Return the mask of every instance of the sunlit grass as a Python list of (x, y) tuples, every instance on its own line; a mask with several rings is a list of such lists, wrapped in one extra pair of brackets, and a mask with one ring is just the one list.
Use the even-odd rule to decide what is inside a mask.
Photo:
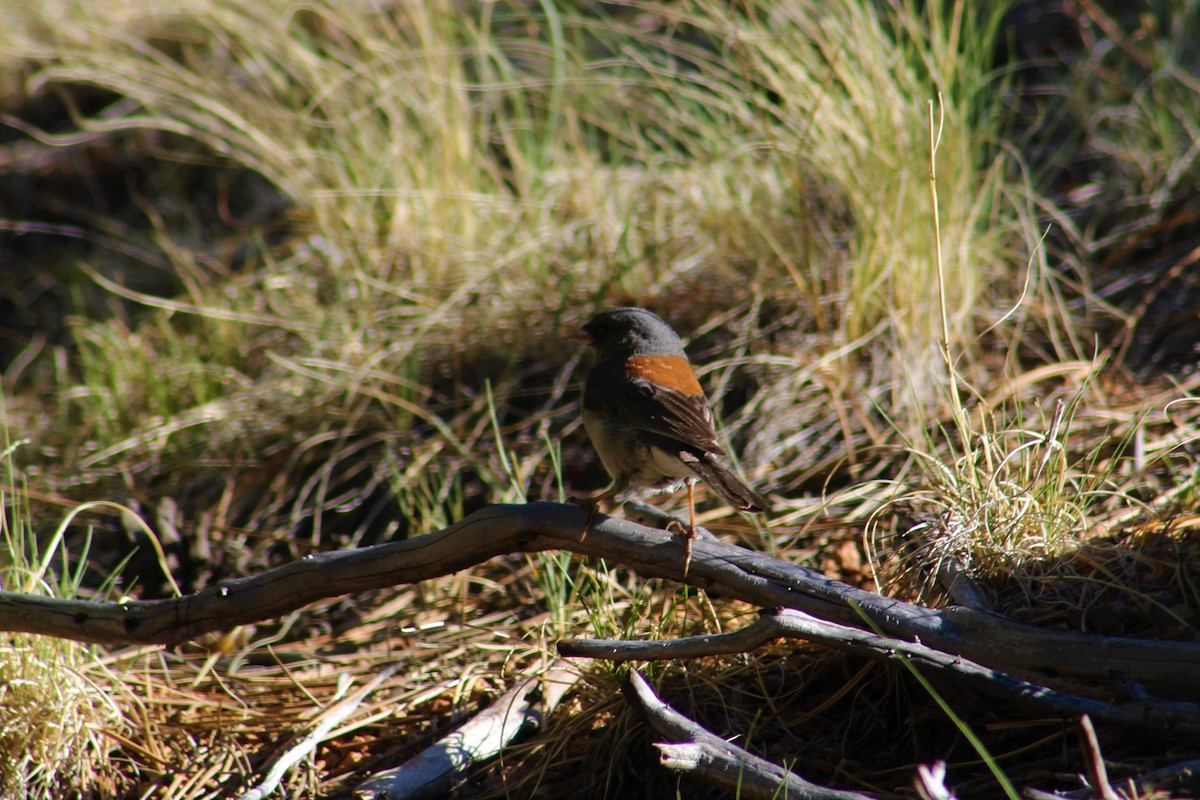
[[(543, 318), (606, 296), (670, 297), (681, 280), (750, 281), (790, 292), (815, 309), (831, 294), (842, 302), (834, 320), (820, 320), (837, 342), (864, 342), (882, 333), (879, 346), (899, 356), (920, 387), (936, 377), (928, 216), (920, 158), (922, 109), (935, 90), (945, 96), (943, 238), (956, 266), (948, 286), (956, 342), (978, 328), (971, 314), (991, 274), (1010, 274), (995, 149), (1003, 81), (986, 72), (1002, 7), (981, 16), (967, 4), (896, 7), (885, 11), (850, 1), (820, 10), (698, 3), (645, 9), (683, 24), (682, 32), (648, 29), (626, 16), (529, 15), (489, 4), (476, 18), (447, 5), (405, 4), (384, 9), (213, 3), (183, 5), (176, 12), (74, 17), (48, 40), (11, 34), (15, 51), (45, 61), (30, 87), (91, 85), (134, 103), (79, 122), (92, 135), (171, 133), (179, 158), (221, 158), (263, 175), (293, 202), (312, 238), (282, 260), (262, 253), (258, 269), (235, 276), (163, 241), (186, 286), (183, 301), (131, 296), (179, 320), (134, 331), (80, 321), (81, 397), (96, 401), (77, 415), (81, 436), (105, 439), (277, 375), (259, 354), (273, 350), (320, 359), (372, 362), (400, 343), (420, 367), (422, 349), (443, 346), (462, 324), (462, 310), (499, 300), (488, 326), (512, 327), (521, 313)], [(823, 201), (838, 218), (809, 220)], [(914, 402), (909, 393), (894, 391), (891, 404)], [(120, 417), (105, 415), (120, 396)], [(833, 237), (849, 237), (843, 255)]]
[[(112, 795), (121, 781), (111, 757), (111, 735), (123, 732), (128, 726), (121, 707), (126, 692), (119, 678), (103, 665), (95, 647), (45, 636), (0, 633), (0, 794), (11, 797), (46, 798), (93, 792), (102, 797)], [(0, 579), (4, 591), (72, 598), (78, 595), (79, 567), (68, 560), (65, 548), (42, 553), (29, 516), (24, 487), (13, 467), (14, 452), (22, 443), (9, 444), (5, 429), (5, 448), (0, 454)]]
[[(741, 467), (781, 505), (744, 542), (787, 557), (824, 548), (808, 525), (852, 543), (891, 495), (873, 487), (898, 486), (942, 521), (917, 566), (955, 558), (974, 575), (994, 577), (1053, 562), (1164, 476), (1189, 469), (1191, 410), (1147, 433), (1142, 414), (1097, 388), (1104, 345), (1074, 319), (1078, 284), (1042, 246), (1046, 210), (1075, 242), (1092, 235), (1040, 194), (1042, 170), (1010, 138), (1010, 77), (993, 69), (1008, 3), (927, 2), (436, 3), (40, 3), (11, 8), (0, 51), (28, 80), (3, 84), (4, 96), (68, 97), (71, 130), (22, 129), (64, 149), (92, 141), (159, 161), (257, 173), (262, 206), (284, 209), (261, 228), (230, 213), (230, 196), (168, 196), (161, 207), (134, 197), (145, 223), (104, 228), (119, 246), (71, 264), (70, 339), (33, 351), (27, 391), (14, 398), (33, 478), (74, 499), (130, 495), (149, 515), (177, 512), (187, 538), (203, 532), (227, 569), (262, 566), (268, 549), (355, 545), (371, 524), (388, 536), (442, 529), (484, 503), (566, 498), (589, 473), (572, 403), (587, 362), (559, 333), (602, 305), (634, 303), (661, 309), (684, 333)], [(396, 652), (423, 693), (470, 699), (468, 675), (503, 676), (515, 663), (549, 656), (562, 635), (667, 637), (737, 625), (746, 608), (633, 576), (619, 568), (553, 553), (483, 567), (400, 594)], [(1092, 141), (1122, 167), (1120, 187), (1145, 184), (1147, 204), (1195, 175), (1186, 133), (1196, 127), (1183, 36), (1172, 28), (1163, 60), (1142, 66), (1156, 79), (1137, 90), (1101, 85), (1062, 95), (1097, 123)], [(9, 650), (18, 686), (90, 697), (89, 649), (51, 643)], [(24, 749), (51, 765), (53, 731), (32, 695), (20, 695)], [(178, 218), (197, 224), (218, 218), (245, 235), (210, 243), (174, 227)], [(748, 658), (717, 680), (724, 697), (761, 678)], [(601, 726), (615, 711), (593, 691), (572, 724)], [(169, 273), (180, 288), (168, 296), (137, 288), (139, 269)], [(929, 198), (929, 103), (937, 98), (937, 198)], [(243, 718), (234, 759), (242, 770), (263, 740)], [(329, 534), (373, 496), (387, 497), (371, 521)], [(1141, 445), (1165, 456), (1144, 473), (1125, 458)], [(619, 719), (608, 742), (613, 760), (623, 755), (629, 723)], [(107, 726), (121, 723), (108, 705), (76, 705)], [(103, 107), (74, 108), (81, 90), (103, 92)], [(204, 674), (222, 677), (221, 653), (211, 653)], [(1165, 490), (1167, 511), (1195, 497)], [(425, 631), (437, 629), (446, 641), (424, 651)], [(42, 780), (28, 759), (15, 779)], [(422, 709), (404, 735), (424, 736)], [(614, 672), (594, 669), (603, 690)]]

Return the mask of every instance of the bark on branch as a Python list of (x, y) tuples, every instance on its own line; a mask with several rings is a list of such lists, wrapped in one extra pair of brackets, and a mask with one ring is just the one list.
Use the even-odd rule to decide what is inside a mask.
[(577, 672), (555, 663), (547, 669), (526, 676), (497, 698), (491, 706), (468, 720), (442, 739), (403, 765), (377, 773), (354, 791), (355, 800), (414, 800), (418, 798), (446, 797), (456, 784), (463, 780), (474, 765), (497, 756), (526, 729), (541, 727), (563, 697), (580, 679)]
[(1200, 703), (1139, 698), (1119, 702), (1108, 702), (1059, 691), (914, 642), (821, 620), (799, 610), (778, 608), (765, 611), (758, 620), (742, 629), (721, 634), (695, 636), (663, 641), (568, 640), (558, 643), (559, 654), (565, 657), (583, 657), (615, 661), (656, 660), (748, 652), (777, 638), (798, 638), (864, 654), (880, 660), (905, 659), (924, 674), (940, 676), (988, 696), (1073, 718), (1083, 715), (1114, 724), (1200, 736)]
[[(207, 633), (278, 617), (317, 600), (447, 575), (505, 553), (563, 549), (622, 563), (644, 575), (680, 580), (685, 551), (679, 538), (667, 532), (600, 515), (582, 543), (585, 511), (575, 506), (541, 503), (486, 508), (442, 531), (400, 542), (310, 556), (255, 576), (238, 579), (181, 598), (113, 603), (74, 601), (0, 592), (0, 630), (29, 632), (90, 642), (175, 645)], [(1200, 643), (1152, 641), (1041, 630), (984, 612), (961, 608), (930, 609), (867, 592), (829, 579), (821, 573), (733, 545), (700, 539), (695, 542), (687, 583), (764, 607), (792, 608), (854, 628), (867, 629), (865, 617), (888, 636), (912, 642), (1049, 685), (1092, 693), (1116, 691), (1136, 696), (1143, 691), (1181, 700), (1200, 696)]]
[(708, 783), (737, 793), (738, 797), (767, 799), (784, 797), (802, 800), (874, 800), (872, 796), (850, 791), (835, 789), (812, 783), (778, 765), (756, 756), (712, 733), (674, 709), (659, 698), (644, 678), (635, 670), (631, 670), (624, 686), (624, 692), (629, 703), (640, 710), (653, 730), (670, 741), (657, 743), (661, 764), (674, 771), (691, 773)]

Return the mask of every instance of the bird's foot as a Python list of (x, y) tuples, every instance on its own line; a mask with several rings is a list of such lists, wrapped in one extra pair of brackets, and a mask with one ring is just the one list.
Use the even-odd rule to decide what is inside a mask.
[(581, 506), (585, 508), (587, 512), (586, 522), (580, 537), (580, 541), (584, 540), (591, 529), (597, 512), (601, 502), (610, 498), (614, 495), (611, 490), (595, 494), (578, 497), (574, 496), (568, 498), (568, 502), (572, 504)]
[(693, 543), (697, 536), (697, 530), (694, 525), (686, 526), (676, 520), (672, 520), (666, 525), (666, 530), (674, 532), (683, 537), (684, 549), (684, 563), (682, 573), (682, 577), (686, 579), (689, 572)]

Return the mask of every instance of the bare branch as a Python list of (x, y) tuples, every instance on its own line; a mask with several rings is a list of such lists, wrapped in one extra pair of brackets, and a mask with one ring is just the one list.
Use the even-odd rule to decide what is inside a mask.
[(910, 642), (815, 618), (805, 612), (787, 609), (766, 610), (757, 621), (735, 632), (687, 637), (668, 641), (566, 640), (557, 645), (560, 655), (618, 661), (690, 658), (750, 651), (778, 638), (799, 638), (871, 656), (881, 660), (906, 659), (924, 672), (940, 674), (985, 695), (1072, 717), (1087, 715), (1111, 723), (1200, 736), (1200, 703), (1137, 698), (1116, 704), (1061, 692), (935, 649), (918, 642)]
[(416, 797), (444, 797), (473, 765), (496, 756), (525, 729), (538, 726), (579, 678), (578, 672), (567, 668), (560, 663), (520, 681), (497, 698), (491, 705), (435, 744), (401, 766), (378, 773), (355, 790), (355, 797), (364, 800), (411, 800)]
[[(684, 560), (684, 545), (673, 534), (600, 515), (583, 543), (578, 540), (586, 512), (575, 506), (541, 503), (486, 508), (443, 531), (400, 542), (311, 556), (252, 577), (242, 578), (181, 598), (113, 603), (72, 601), (0, 592), (0, 630), (31, 632), (92, 642), (175, 645), (206, 633), (277, 617), (323, 598), (428, 579), (462, 570), (503, 553), (564, 549), (624, 564), (644, 575), (680, 579)], [(866, 627), (864, 617), (888, 635), (1026, 677), (1052, 678), (1056, 687), (1078, 682), (1107, 691), (1154, 692), (1166, 697), (1189, 698), (1200, 695), (1200, 643), (1140, 640), (1035, 629), (995, 615), (958, 607), (929, 609), (848, 586), (818, 572), (733, 545), (698, 538), (687, 583), (760, 606), (792, 608), (852, 627)]]
[(644, 678), (635, 670), (631, 670), (624, 687), (627, 700), (642, 712), (652, 730), (672, 741), (657, 744), (662, 764), (670, 769), (692, 773), (698, 778), (722, 788), (737, 792), (738, 797), (771, 799), (785, 797), (800, 800), (874, 800), (870, 795), (830, 788), (811, 783), (781, 767), (754, 755), (709, 732), (659, 699)]
[[(1127, 778), (1119, 782), (1122, 792), (1129, 797), (1194, 797), (1200, 794), (1200, 758), (1182, 762), (1136, 777)], [(1090, 786), (1076, 790), (1052, 793), (1033, 788), (1024, 788), (1021, 794), (1029, 800), (1100, 800), (1100, 794)]]

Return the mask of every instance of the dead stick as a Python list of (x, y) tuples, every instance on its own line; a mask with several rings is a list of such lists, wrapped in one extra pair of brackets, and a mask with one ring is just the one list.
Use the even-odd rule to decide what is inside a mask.
[(303, 758), (314, 750), (328, 735), (337, 726), (359, 707), (369, 694), (395, 673), (397, 667), (389, 667), (370, 680), (362, 689), (350, 697), (337, 703), (323, 711), (312, 730), (297, 740), (269, 769), (267, 774), (259, 785), (251, 788), (241, 795), (237, 800), (262, 800), (272, 794), (286, 773)]
[(1080, 718), (1080, 725), (1084, 741), (1084, 754), (1087, 762), (1093, 789), (1098, 795), (1101, 800), (1121, 800), (1109, 782), (1103, 755), (1095, 729), (1089, 716), (1085, 714)]
[(875, 800), (870, 796), (855, 792), (835, 789), (814, 784), (783, 768), (730, 743), (678, 712), (660, 699), (642, 676), (635, 670), (631, 670), (624, 687), (627, 700), (642, 712), (652, 730), (671, 741), (656, 744), (662, 765), (675, 771), (691, 773), (701, 780), (734, 792), (741, 798), (792, 798), (796, 800)]
[[(442, 531), (400, 542), (310, 556), (254, 576), (235, 580), (180, 598), (112, 603), (71, 601), (14, 593), (0, 593), (0, 630), (29, 632), (93, 642), (175, 645), (206, 633), (277, 617), (324, 598), (423, 580), (459, 571), (504, 553), (570, 550), (624, 564), (644, 575), (678, 579), (685, 559), (682, 543), (672, 534), (600, 515), (585, 541), (577, 540), (586, 512), (574, 506), (541, 503), (515, 506), (491, 506)], [(912, 641), (1017, 674), (1055, 676), (1056, 680), (1080, 680), (1135, 693), (1149, 691), (1183, 699), (1200, 695), (1200, 643), (1140, 640), (1036, 629), (998, 616), (959, 607), (929, 609), (848, 586), (812, 570), (723, 542), (697, 540), (687, 583), (764, 607), (781, 606), (805, 611), (817, 617), (859, 627), (864, 615), (888, 635)]]
[(1157, 733), (1170, 732), (1200, 736), (1200, 704), (1139, 698), (1118, 702), (1109, 702), (1059, 691), (924, 645), (822, 620), (801, 611), (786, 609), (765, 610), (757, 621), (741, 629), (721, 634), (701, 635), (665, 641), (567, 640), (558, 643), (559, 654), (565, 657), (584, 657), (614, 661), (643, 661), (698, 657), (748, 652), (778, 638), (800, 638), (884, 660), (907, 659), (924, 673), (941, 674), (988, 696), (1071, 717), (1086, 715), (1111, 723), (1151, 729)]
[(539, 726), (567, 692), (579, 679), (578, 672), (557, 663), (543, 672), (527, 676), (501, 695), (487, 708), (405, 764), (376, 774), (355, 790), (355, 797), (361, 800), (403, 800), (407, 798), (445, 796), (466, 774), (473, 765), (496, 756), (529, 726)]

